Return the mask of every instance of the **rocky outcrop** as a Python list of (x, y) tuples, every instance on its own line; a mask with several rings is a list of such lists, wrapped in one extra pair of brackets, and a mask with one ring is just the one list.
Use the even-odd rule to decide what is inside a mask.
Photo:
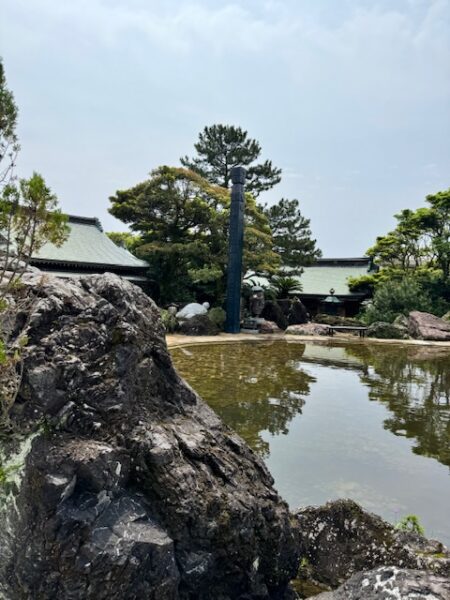
[(288, 322), (286, 317), (283, 312), (282, 308), (279, 306), (277, 302), (267, 301), (265, 304), (261, 314), (261, 317), (267, 321), (276, 323), (277, 327), (283, 330), (288, 326)]
[(450, 323), (434, 315), (427, 313), (418, 311), (414, 311), (409, 314), (408, 324), (409, 334), (414, 338), (423, 340), (444, 341), (450, 341)]
[[(138, 288), (114, 275), (86, 276), (77, 281), (46, 277), (38, 286), (39, 275), (28, 275), (25, 280), (29, 295), (35, 298), (29, 325), (22, 386), (10, 416), (16, 432), (0, 447), (3, 465), (0, 504), (0, 596), (10, 600), (62, 598), (76, 600), (128, 600), (142, 598), (149, 600), (285, 599), (289, 581), (297, 569), (296, 524), (292, 522), (288, 509), (272, 487), (273, 481), (264, 464), (176, 374), (167, 350), (160, 316), (154, 303)], [(16, 330), (24, 327), (24, 315), (17, 315)]]
[(179, 328), (180, 334), (198, 336), (207, 335), (218, 335), (220, 331), (217, 325), (211, 320), (207, 314), (202, 314), (193, 316), (192, 317), (181, 322)]
[(299, 510), (296, 514), (300, 531), (301, 577), (334, 588), (359, 571), (364, 571), (385, 565), (414, 569), (426, 570), (439, 575), (450, 575), (450, 556), (445, 547), (439, 542), (427, 539), (420, 535), (399, 530), (379, 517), (363, 510), (359, 505), (350, 500), (338, 500), (319, 507), (309, 507)]
[(366, 332), (366, 336), (371, 338), (384, 339), (404, 339), (408, 337), (407, 333), (404, 328), (390, 323), (380, 321), (372, 323), (368, 328)]
[(311, 322), (303, 324), (295, 325), (291, 325), (287, 328), (285, 332), (286, 334), (297, 335), (315, 336), (317, 335), (321, 336), (328, 335), (329, 327), (326, 325)]
[(308, 313), (304, 305), (298, 298), (294, 298), (290, 304), (289, 311), (287, 316), (289, 325), (304, 324), (308, 322)]
[(322, 593), (313, 597), (317, 600), (405, 600), (447, 600), (450, 596), (450, 579), (433, 575), (424, 571), (413, 570), (393, 567), (381, 567), (370, 571), (356, 574), (335, 591)]

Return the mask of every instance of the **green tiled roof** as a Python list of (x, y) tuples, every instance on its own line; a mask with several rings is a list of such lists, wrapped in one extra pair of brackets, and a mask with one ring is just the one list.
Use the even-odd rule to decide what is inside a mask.
[[(351, 295), (348, 285), (348, 279), (351, 277), (357, 277), (368, 274), (369, 270), (369, 261), (365, 262), (360, 260), (358, 264), (345, 264), (339, 265), (339, 259), (337, 259), (335, 265), (329, 265), (327, 259), (322, 259), (325, 264), (321, 266), (320, 261), (316, 265), (308, 267), (304, 267), (304, 272), (298, 277), (294, 277), (300, 281), (302, 286), (302, 290), (301, 294), (310, 295), (329, 296), (331, 288), (334, 288), (336, 296), (342, 296)], [(246, 278), (250, 278), (257, 285), (267, 286), (269, 281), (265, 278), (248, 274)], [(342, 263), (347, 262), (342, 259)]]
[(359, 277), (368, 273), (368, 266), (357, 266), (317, 266), (305, 267), (300, 279), (302, 286), (302, 293), (306, 294), (329, 295), (329, 289), (334, 288), (336, 296), (352, 294), (347, 286), (349, 277)]
[(69, 217), (70, 234), (67, 240), (60, 248), (50, 243), (45, 244), (33, 257), (35, 259), (63, 263), (76, 263), (117, 266), (127, 268), (145, 268), (148, 263), (135, 257), (127, 250), (118, 246), (102, 231), (100, 223), (95, 219), (76, 217)]

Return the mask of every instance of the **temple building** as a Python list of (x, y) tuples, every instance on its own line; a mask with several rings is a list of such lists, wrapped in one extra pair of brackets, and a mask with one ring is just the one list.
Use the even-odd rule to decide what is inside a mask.
[[(352, 317), (358, 314), (362, 301), (367, 298), (368, 294), (351, 292), (348, 285), (348, 279), (373, 273), (376, 268), (369, 257), (361, 257), (357, 258), (319, 258), (313, 266), (303, 267), (302, 275), (293, 277), (301, 283), (302, 291), (291, 294), (299, 297), (309, 312), (313, 316), (318, 313), (325, 313), (343, 316)], [(247, 274), (246, 278), (256, 284), (265, 287), (269, 285), (268, 279)]]
[(74, 277), (89, 274), (112, 272), (125, 278), (145, 289), (148, 281), (146, 275), (148, 266), (146, 262), (137, 258), (124, 248), (118, 246), (104, 233), (99, 219), (77, 216), (68, 216), (68, 224), (70, 231), (68, 238), (62, 246), (58, 247), (50, 243), (46, 243), (33, 257), (30, 263), (43, 271), (62, 277)]

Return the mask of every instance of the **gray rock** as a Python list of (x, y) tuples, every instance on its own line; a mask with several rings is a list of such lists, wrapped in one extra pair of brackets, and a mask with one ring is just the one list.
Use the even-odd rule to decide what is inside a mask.
[(217, 335), (220, 331), (217, 325), (211, 320), (207, 314), (202, 315), (197, 315), (190, 318), (181, 322), (179, 329), (180, 333), (187, 335), (194, 335), (198, 336), (205, 335)]
[(439, 542), (427, 539), (417, 534), (400, 531), (379, 517), (363, 510), (359, 505), (350, 500), (338, 500), (319, 507), (309, 507), (299, 510), (296, 515), (300, 531), (300, 543), (301, 564), (306, 565), (301, 576), (334, 588), (357, 572), (384, 565), (394, 565), (398, 567), (426, 570), (442, 575), (448, 575), (450, 566), (450, 556), (446, 548)]
[(285, 331), (286, 334), (295, 335), (301, 335), (312, 336), (317, 335), (321, 336), (328, 335), (329, 328), (327, 325), (316, 323), (309, 323), (294, 325), (290, 325)]
[[(23, 383), (10, 416), (17, 432), (0, 449), (3, 465), (16, 465), (0, 489), (0, 596), (10, 600), (62, 598), (76, 600), (180, 600), (285, 599), (298, 562), (296, 531), (286, 504), (278, 497), (265, 465), (178, 376), (171, 363), (157, 306), (138, 288), (116, 276), (107, 274), (66, 281), (49, 276), (41, 284), (27, 331), (29, 342), (25, 355)], [(23, 280), (30, 296), (35, 293), (38, 276), (30, 274)]]
[(418, 311), (414, 311), (409, 314), (408, 325), (410, 335), (417, 339), (439, 341), (450, 341), (450, 323), (447, 321), (431, 314)]
[(450, 580), (446, 577), (436, 576), (423, 571), (397, 568), (387, 566), (356, 574), (335, 591), (322, 593), (313, 597), (318, 600), (447, 600), (450, 596)]
[(366, 332), (367, 337), (382, 339), (404, 339), (408, 337), (407, 331), (402, 327), (392, 324), (385, 322), (379, 322), (371, 323)]

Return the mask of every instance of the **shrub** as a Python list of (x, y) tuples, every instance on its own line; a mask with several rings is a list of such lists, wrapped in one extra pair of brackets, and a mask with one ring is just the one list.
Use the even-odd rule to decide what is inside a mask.
[(419, 310), (425, 312), (433, 312), (433, 304), (430, 296), (416, 279), (409, 277), (405, 277), (401, 280), (397, 281), (392, 280), (381, 283), (376, 290), (372, 302), (364, 308), (360, 316), (361, 320), (368, 324), (380, 321), (392, 323), (396, 317), (400, 314), (408, 315), (412, 310)]
[(175, 315), (170, 314), (167, 310), (161, 309), (160, 311), (161, 317), (166, 333), (174, 333), (178, 328), (178, 322)]
[(419, 517), (415, 515), (407, 515), (399, 521), (399, 522), (395, 527), (400, 530), (406, 532), (410, 532), (415, 533), (420, 535), (424, 535), (424, 529), (420, 522)]
[(226, 318), (226, 313), (224, 309), (220, 307), (213, 307), (213, 308), (209, 310), (208, 315), (209, 319), (221, 330), (223, 330)]

